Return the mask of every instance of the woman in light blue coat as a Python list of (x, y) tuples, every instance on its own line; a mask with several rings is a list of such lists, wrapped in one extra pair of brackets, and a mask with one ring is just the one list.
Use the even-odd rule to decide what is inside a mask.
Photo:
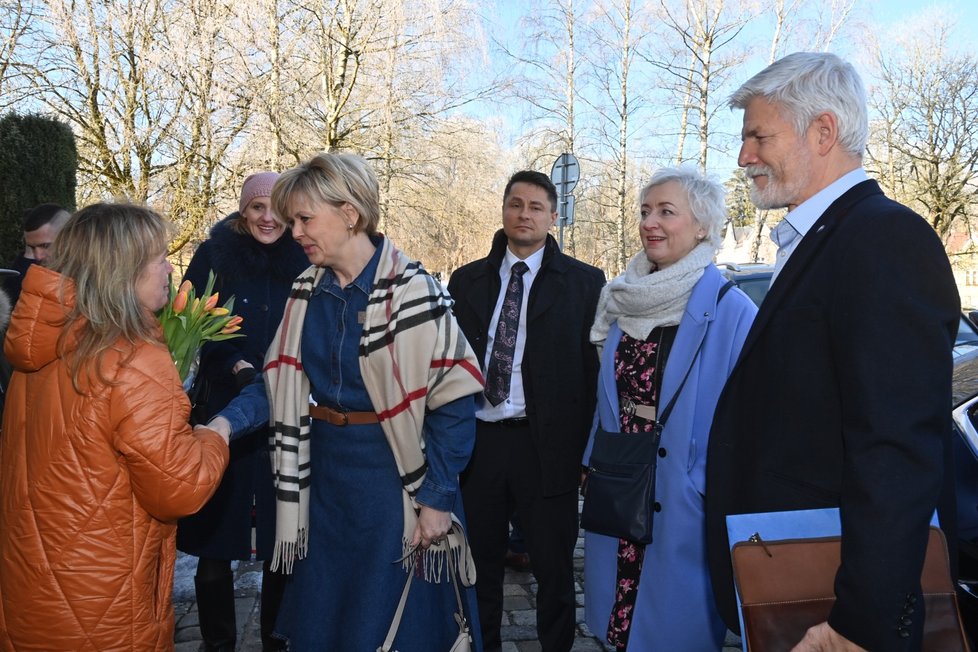
[[(722, 186), (686, 168), (660, 169), (641, 193), (639, 230), (644, 250), (634, 257), (623, 274), (603, 288), (591, 340), (602, 347), (596, 426), (626, 436), (650, 436), (657, 415), (683, 385), (662, 431), (656, 479), (652, 544), (644, 545), (591, 532), (585, 532), (585, 605), (587, 626), (619, 651), (721, 650), (726, 629), (715, 607), (707, 566), (704, 503), (707, 442), (716, 401), (734, 365), (757, 309), (739, 288), (721, 292), (727, 282), (712, 262), (725, 216)], [(589, 464), (590, 441), (582, 462)]]

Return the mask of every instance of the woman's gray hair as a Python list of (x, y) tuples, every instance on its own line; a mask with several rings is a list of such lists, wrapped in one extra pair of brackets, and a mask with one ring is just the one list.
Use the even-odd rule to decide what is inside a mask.
[(643, 203), (647, 194), (653, 188), (674, 181), (680, 184), (686, 194), (694, 219), (707, 233), (706, 239), (717, 248), (722, 244), (720, 234), (727, 217), (725, 198), (725, 190), (721, 184), (704, 176), (691, 167), (667, 167), (658, 169), (639, 193), (639, 204)]
[(816, 116), (824, 112), (831, 112), (837, 118), (840, 145), (847, 153), (861, 158), (865, 150), (868, 134), (867, 95), (862, 80), (852, 65), (831, 53), (798, 52), (783, 57), (752, 77), (733, 93), (729, 101), (731, 108), (745, 109), (753, 99), (760, 97), (779, 106), (785, 119), (792, 123), (798, 135), (803, 135)]

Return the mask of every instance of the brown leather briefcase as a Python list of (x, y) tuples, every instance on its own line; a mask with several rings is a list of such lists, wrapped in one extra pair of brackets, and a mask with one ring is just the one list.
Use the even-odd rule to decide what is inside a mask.
[[(749, 652), (787, 652), (803, 638), (808, 628), (827, 620), (834, 601), (834, 580), (840, 564), (840, 536), (831, 537), (765, 541), (759, 539), (736, 543), (731, 550), (734, 578), (742, 605), (744, 637)], [(940, 529), (931, 526), (927, 551), (921, 579), (926, 611), (923, 651), (928, 652), (967, 652), (969, 648), (963, 629), (954, 586), (950, 576), (946, 541)]]

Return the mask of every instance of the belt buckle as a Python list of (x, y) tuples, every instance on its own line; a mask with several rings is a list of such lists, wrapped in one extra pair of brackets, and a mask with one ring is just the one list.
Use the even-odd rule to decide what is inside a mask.
[(338, 425), (345, 426), (349, 425), (349, 418), (347, 413), (345, 412), (337, 411), (338, 414), (341, 415), (341, 419), (342, 423)]
[(636, 412), (636, 404), (629, 398), (623, 398), (620, 402), (620, 412), (625, 415), (630, 417), (634, 417)]

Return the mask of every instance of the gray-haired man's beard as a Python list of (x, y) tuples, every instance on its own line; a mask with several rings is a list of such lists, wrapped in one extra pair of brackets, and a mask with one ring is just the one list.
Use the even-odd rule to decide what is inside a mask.
[(753, 181), (750, 190), (751, 199), (757, 208), (766, 210), (784, 208), (792, 204), (796, 203), (796, 199), (807, 181), (804, 177), (796, 179), (793, 183), (786, 183), (781, 179), (776, 177), (772, 169), (766, 166), (752, 165), (744, 168), (748, 177), (765, 176), (767, 181), (765, 186), (762, 190)]

